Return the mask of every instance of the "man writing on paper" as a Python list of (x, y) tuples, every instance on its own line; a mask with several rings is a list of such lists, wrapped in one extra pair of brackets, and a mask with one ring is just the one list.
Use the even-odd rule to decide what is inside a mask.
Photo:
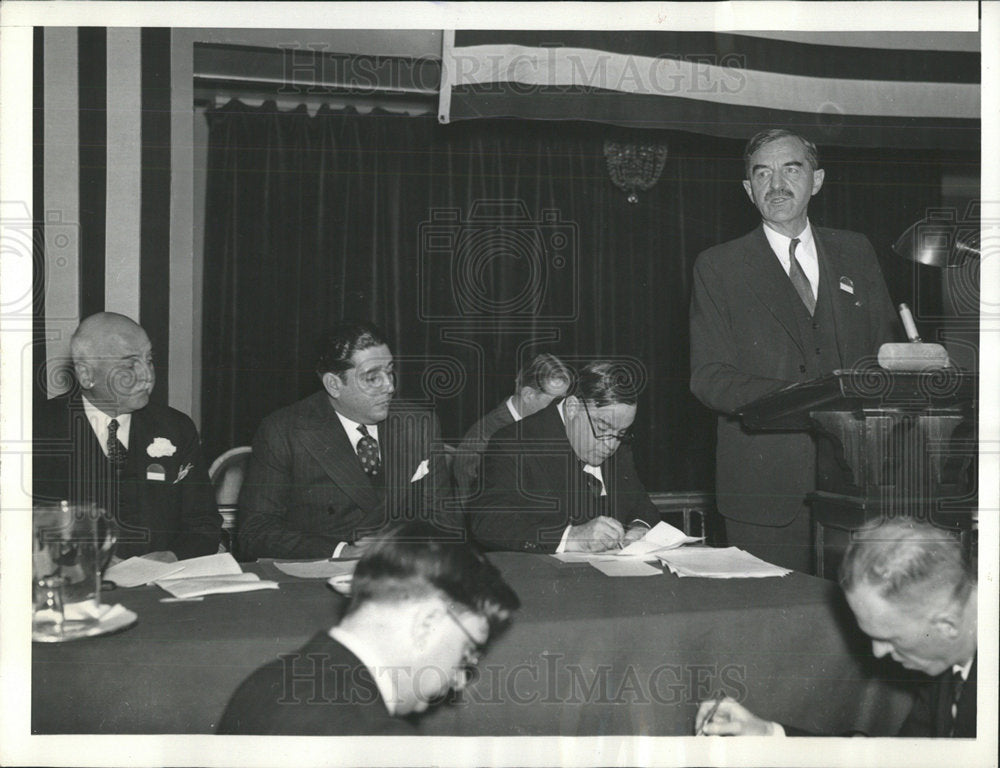
[(635, 379), (624, 365), (596, 360), (582, 369), (571, 395), (496, 433), (485, 454), (483, 468), (483, 493), (469, 502), (470, 528), (474, 538), (488, 549), (554, 553), (581, 551), (597, 552), (619, 548), (639, 539), (659, 520), (659, 514), (639, 479), (629, 446), (637, 405)]
[(143, 328), (129, 318), (116, 313), (104, 312), (85, 317), (72, 336), (71, 345), (75, 386), (68, 394), (49, 400), (36, 411), (33, 428), (33, 498), (40, 502), (95, 503), (109, 512), (119, 525), (115, 557), (123, 559), (138, 555), (167, 562), (218, 552), (222, 523), (195, 426), (189, 417), (175, 409), (148, 402), (155, 384), (152, 344)]
[(535, 413), (549, 405), (554, 399), (564, 397), (571, 386), (572, 375), (568, 368), (555, 356), (547, 353), (542, 353), (535, 356), (528, 365), (518, 371), (515, 383), (515, 392), (474, 424), (466, 433), (454, 458), (453, 469), (459, 498), (465, 499), (479, 491), (482, 456), (492, 436), (500, 429)]
[[(967, 556), (957, 538), (929, 524), (898, 520), (856, 533), (842, 563), (840, 584), (861, 630), (871, 638), (873, 653), (879, 657), (889, 655), (907, 669), (925, 672), (931, 679), (920, 688), (913, 707), (897, 735), (905, 737), (976, 737), (977, 577), (974, 559)], [(714, 702), (703, 702), (696, 717), (696, 728), (710, 735), (812, 735), (805, 732), (762, 719), (732, 699), (724, 699), (709, 721)]]
[(440, 427), (436, 414), (430, 409), (393, 404), (396, 385), (393, 355), (381, 330), (367, 322), (342, 321), (326, 336), (315, 369), (323, 388), (311, 396), (265, 417), (254, 439), (252, 456), (239, 498), (241, 551), (248, 557), (319, 558), (357, 556), (369, 540), (369, 536), (392, 521), (431, 513), (442, 536), (460, 536), (461, 522), (446, 519), (440, 509), (450, 493), (450, 480), (440, 444)]
[(232, 697), (218, 727), (219, 734), (290, 735), (418, 735), (417, 724), (406, 715), (419, 714), (451, 689), (461, 691), (486, 644), (519, 605), (519, 600), (495, 568), (471, 544), (437, 542), (438, 531), (422, 523), (408, 523), (382, 536), (368, 548), (358, 563), (351, 585), (352, 599), (341, 622), (328, 631), (320, 632), (300, 649), (260, 668), (242, 683)]
[(775, 128), (752, 136), (745, 149), (745, 192), (761, 213), (762, 225), (745, 236), (707, 250), (695, 261), (690, 319), (691, 343), (691, 390), (702, 403), (719, 413), (716, 456), (716, 501), (725, 522), (728, 542), (777, 565), (807, 572), (811, 570), (810, 518), (804, 497), (815, 488), (815, 448), (807, 433), (749, 433), (734, 414), (744, 405), (790, 385), (815, 379), (834, 370), (870, 365), (882, 343), (895, 340), (897, 322), (872, 246), (862, 234), (812, 226), (807, 214), (811, 197), (819, 192), (825, 179), (814, 144), (795, 134)]

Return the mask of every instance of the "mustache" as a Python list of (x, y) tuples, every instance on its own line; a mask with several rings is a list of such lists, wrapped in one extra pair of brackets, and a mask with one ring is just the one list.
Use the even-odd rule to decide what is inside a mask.
[(784, 197), (793, 198), (794, 196), (791, 190), (784, 188), (772, 191), (769, 191), (765, 196), (765, 200), (770, 200), (776, 197)]

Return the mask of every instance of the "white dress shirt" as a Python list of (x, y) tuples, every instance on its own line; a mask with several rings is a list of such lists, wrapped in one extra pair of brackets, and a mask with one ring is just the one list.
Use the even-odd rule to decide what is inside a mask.
[(517, 411), (513, 403), (513, 396), (507, 398), (506, 405), (515, 422), (519, 422), (522, 417)]
[(88, 421), (92, 428), (105, 455), (108, 456), (108, 429), (110, 422), (113, 418), (118, 422), (117, 438), (127, 450), (129, 446), (129, 438), (131, 419), (131, 413), (122, 414), (116, 417), (112, 417), (102, 411), (89, 401), (86, 396), (82, 396), (84, 411)]
[(384, 664), (370, 646), (355, 635), (339, 626), (334, 626), (328, 632), (329, 636), (339, 642), (356, 656), (370, 672), (375, 683), (390, 715), (394, 715), (398, 698), (395, 683), (395, 678), (400, 672), (399, 666)]
[[(795, 255), (810, 285), (814, 298), (818, 298), (819, 271), (818, 258), (814, 236), (810, 224), (807, 219), (806, 227), (797, 237), (800, 241), (796, 248)], [(774, 230), (765, 221), (764, 226), (764, 233), (774, 253), (786, 274), (790, 272), (790, 263), (789, 246), (792, 239)]]
[[(363, 436), (359, 429), (360, 423), (352, 420), (337, 411), (335, 412), (343, 427), (351, 444), (353, 451), (357, 454), (357, 444)], [(365, 425), (369, 435), (378, 441), (380, 456), (382, 452), (382, 447), (378, 437), (378, 429), (377, 425)], [(345, 541), (339, 542), (330, 558), (338, 558), (343, 550), (349, 543)]]

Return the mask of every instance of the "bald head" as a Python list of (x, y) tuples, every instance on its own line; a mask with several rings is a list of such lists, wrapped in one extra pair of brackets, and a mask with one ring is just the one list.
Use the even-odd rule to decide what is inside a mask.
[(147, 404), (155, 382), (151, 344), (143, 328), (126, 316), (116, 313), (105, 312), (92, 315), (82, 321), (71, 339), (71, 351), (76, 377), (83, 391), (83, 396), (102, 411), (113, 417), (141, 409)]

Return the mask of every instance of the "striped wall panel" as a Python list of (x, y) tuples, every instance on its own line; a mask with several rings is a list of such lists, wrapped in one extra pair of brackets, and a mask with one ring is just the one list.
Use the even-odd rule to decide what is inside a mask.
[[(190, 170), (191, 92), (190, 74), (180, 90), (187, 101), (176, 102), (172, 82), (177, 61), (190, 72), (190, 42), (178, 55), (169, 29), (47, 27), (35, 31), (35, 76), (36, 164), (35, 217), (44, 253), (35, 309), (41, 331), (47, 395), (52, 396), (65, 389), (66, 380), (57, 373), (68, 364), (69, 337), (81, 318), (102, 310), (124, 313), (144, 326), (154, 346), (159, 374), (152, 399), (191, 412), (197, 405), (191, 372), (196, 332), (192, 271)], [(180, 155), (188, 164), (177, 173), (172, 139), (182, 140)], [(187, 370), (169, 374), (171, 357), (180, 357)], [(175, 177), (185, 184), (186, 194), (179, 206)]]

